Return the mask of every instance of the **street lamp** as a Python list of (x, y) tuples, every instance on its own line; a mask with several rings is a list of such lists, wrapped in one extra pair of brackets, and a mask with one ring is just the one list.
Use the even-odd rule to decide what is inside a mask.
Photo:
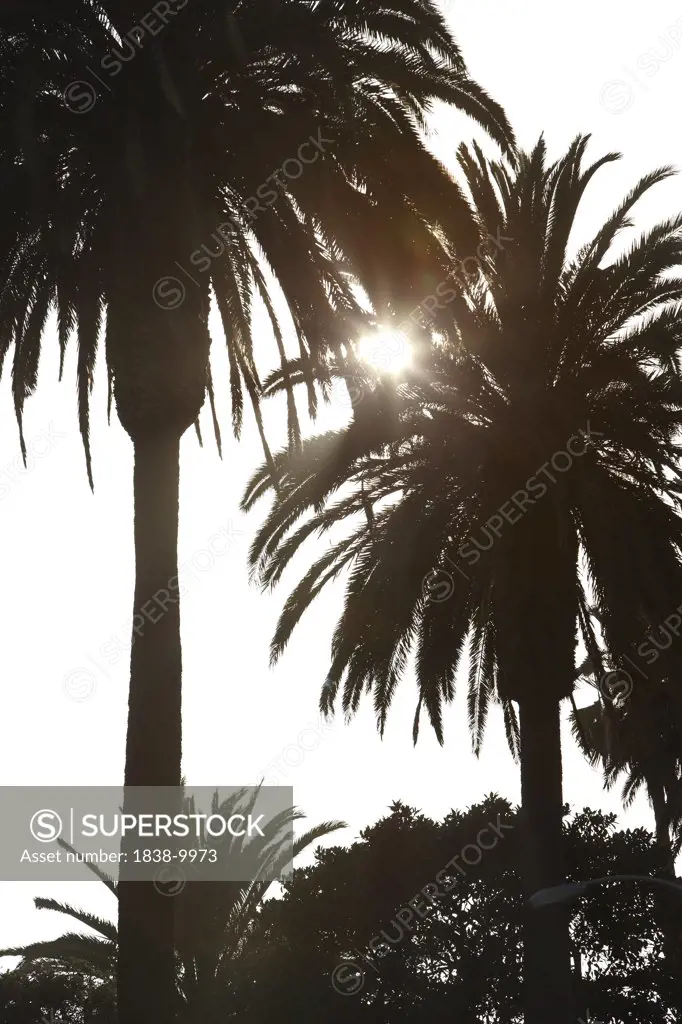
[(629, 881), (638, 882), (673, 890), (682, 897), (682, 883), (670, 881), (659, 877), (631, 874), (609, 876), (578, 882), (567, 883), (539, 890), (529, 897), (528, 902), (533, 909), (539, 909), (550, 905), (561, 904), (571, 904), (590, 890), (603, 884), (613, 882), (625, 882)]

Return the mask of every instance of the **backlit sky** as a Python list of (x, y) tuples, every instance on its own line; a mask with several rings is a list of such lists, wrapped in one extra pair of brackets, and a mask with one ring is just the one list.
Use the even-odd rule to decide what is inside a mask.
[[(415, 750), (410, 739), (416, 688), (408, 676), (399, 690), (383, 741), (377, 736), (370, 701), (349, 726), (342, 719), (323, 725), (318, 743), (304, 728), (321, 724), (316, 704), (327, 667), (331, 631), (340, 607), (342, 584), (330, 589), (310, 611), (275, 671), (268, 667), (268, 646), (287, 588), (265, 596), (247, 582), (246, 551), (266, 505), (245, 518), (237, 510), (245, 482), (261, 457), (257, 434), (250, 420), (239, 445), (226, 435), (223, 462), (219, 461), (205, 416), (205, 448), (188, 432), (182, 446), (180, 557), (187, 593), (181, 610), (184, 663), (184, 774), (193, 785), (242, 785), (265, 779), (289, 784), (310, 825), (336, 817), (350, 824), (335, 840), (349, 842), (398, 798), (437, 818), (495, 791), (515, 802), (519, 797), (518, 769), (511, 761), (497, 715), (493, 716), (481, 759), (471, 755), (462, 700), (446, 711), (446, 744), (440, 748), (426, 727)], [(104, 366), (99, 364), (93, 416), (96, 494), (89, 492), (77, 426), (72, 352), (65, 383), (56, 385), (56, 359), (45, 358), (38, 393), (27, 405), (26, 438), (44, 453), (43, 430), (52, 437), (50, 450), (27, 471), (22, 470), (7, 373), (0, 386), (0, 513), (3, 560), (2, 634), (3, 702), (0, 724), (0, 781), (5, 785), (119, 785), (122, 779), (128, 679), (127, 656), (115, 660), (116, 641), (127, 643), (133, 583), (131, 444), (117, 421), (107, 427)], [(625, 159), (601, 171), (585, 196), (580, 232), (593, 231), (640, 176), (659, 165), (681, 163), (682, 6), (668, 0), (647, 4), (607, 0), (556, 5), (536, 0), (445, 0), (445, 7), (473, 76), (504, 106), (522, 144), (530, 147), (543, 131), (553, 159), (581, 132), (592, 132), (591, 158), (618, 149)], [(31, 908), (34, 895), (53, 895), (114, 916), (115, 903), (97, 882), (55, 885), (0, 883), (0, 947), (57, 935), (66, 929), (58, 916)], [(565, 735), (565, 799), (573, 806), (621, 810), (617, 793), (604, 794), (599, 777), (586, 764)], [(433, 119), (433, 150), (453, 169), (455, 148), (476, 130), (456, 113), (437, 111)], [(638, 228), (680, 211), (682, 183), (676, 178), (659, 186), (638, 208)], [(223, 335), (216, 331), (213, 353), (224, 425), (229, 429)], [(350, 409), (339, 400), (324, 413), (319, 428), (344, 422)], [(630, 826), (651, 823), (646, 801), (640, 799), (622, 820)], [(268, 413), (269, 436), (282, 439), (282, 417), (275, 408)], [(221, 529), (229, 544), (215, 542), (216, 557), (208, 551)]]

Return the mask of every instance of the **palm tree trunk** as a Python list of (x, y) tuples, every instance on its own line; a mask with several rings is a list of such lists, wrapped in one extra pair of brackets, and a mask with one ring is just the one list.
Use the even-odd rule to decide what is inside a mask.
[[(562, 813), (563, 802), (560, 727), (560, 704), (550, 695), (537, 693), (519, 702), (521, 743), (522, 809), (525, 889), (527, 897), (540, 889), (560, 884), (565, 881), (563, 858)], [(577, 1013), (571, 970), (569, 933), (570, 909), (560, 904), (536, 910), (527, 908), (524, 935), (524, 956), (525, 1024), (575, 1024)]]
[(571, 947), (573, 957), (574, 971), (574, 987), (576, 1003), (579, 1016), (577, 1018), (578, 1024), (586, 1024), (589, 1018), (589, 1007), (586, 1000), (588, 999), (582, 973), (582, 958), (580, 950), (577, 944), (569, 934), (569, 940)]
[[(134, 492), (136, 577), (125, 773), (125, 786), (179, 786), (181, 778), (181, 660), (177, 546), (179, 503), (179, 436), (173, 431), (135, 438)], [(176, 1014), (174, 929), (174, 899), (157, 891), (152, 882), (129, 882), (122, 871), (119, 897), (118, 1011), (120, 1024), (171, 1024)]]
[[(675, 866), (670, 837), (669, 816), (664, 787), (658, 780), (654, 781), (650, 775), (647, 781), (647, 789), (654, 813), (655, 823), (655, 840), (657, 849), (658, 873), (663, 878), (675, 879)], [(682, 944), (680, 940), (679, 917), (679, 908), (677, 901), (672, 902), (664, 892), (657, 892), (655, 896), (660, 924), (663, 936), (663, 947), (667, 973), (671, 979), (679, 977), (679, 966), (682, 962)], [(678, 985), (673, 983), (674, 998), (679, 1000)]]
[(670, 836), (669, 819), (664, 788), (649, 781), (647, 787), (653, 808), (655, 821), (655, 837), (659, 863), (659, 870), (662, 875), (671, 878), (675, 878), (674, 861)]

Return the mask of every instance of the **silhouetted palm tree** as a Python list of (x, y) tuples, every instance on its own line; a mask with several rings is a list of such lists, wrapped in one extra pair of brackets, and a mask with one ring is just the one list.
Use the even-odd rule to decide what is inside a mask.
[[(606, 787), (610, 789), (624, 775), (622, 798), (625, 806), (630, 806), (638, 793), (644, 789), (653, 812), (658, 872), (665, 877), (675, 878), (675, 860), (682, 847), (682, 696), (679, 686), (666, 679), (656, 679), (651, 685), (634, 687), (630, 694), (614, 701), (602, 695), (594, 704), (579, 709), (574, 705), (571, 717), (573, 734), (589, 763), (602, 769)], [(671, 906), (667, 895), (661, 893), (657, 895), (664, 932), (664, 947), (669, 977), (679, 978), (682, 959), (679, 924), (679, 907)]]
[(621, 776), (625, 777), (622, 792), (623, 804), (629, 807), (639, 792), (644, 789), (653, 812), (660, 871), (674, 877), (674, 861), (682, 846), (681, 776), (682, 772), (682, 727), (680, 721), (679, 694), (652, 692), (652, 687), (617, 706), (602, 698), (589, 706), (575, 710), (572, 717), (573, 733), (590, 764), (602, 768), (607, 788), (612, 788)]
[[(460, 158), (482, 233), (502, 238), (452, 290), (453, 328), (416, 356), (415, 367), (394, 384), (386, 377), (360, 402), (350, 427), (307, 441), (300, 452), (275, 457), (281, 490), (252, 547), (252, 563), (265, 587), (275, 584), (304, 540), (344, 522), (349, 535), (326, 549), (290, 594), (273, 640), (272, 657), (279, 657), (299, 619), (325, 583), (350, 569), (344, 607), (332, 640), (332, 662), (320, 703), (329, 713), (340, 690), (345, 713), (356, 711), (363, 692), (370, 692), (382, 730), (392, 697), (413, 653), (419, 697), (417, 715), (424, 707), (441, 742), (443, 704), (454, 697), (456, 673), (470, 640), (470, 716), (475, 733), (496, 694), (504, 702), (508, 720), (518, 702), (523, 810), (526, 838), (525, 884), (529, 893), (562, 881), (560, 701), (572, 692), (578, 622), (585, 632), (591, 595), (598, 597), (607, 649), (615, 660), (626, 652), (643, 624), (657, 622), (679, 602), (682, 522), (677, 513), (678, 451), (674, 438), (682, 419), (679, 367), (681, 278), (673, 273), (682, 262), (682, 216), (653, 228), (617, 257), (611, 249), (638, 199), (672, 172), (666, 168), (646, 176), (573, 259), (568, 254), (569, 240), (587, 184), (614, 153), (582, 170), (587, 137), (579, 137), (560, 160), (548, 167), (543, 140), (513, 168), (462, 147)], [(575, 1022), (570, 979), (567, 910), (551, 907), (527, 920), (525, 976), (528, 1024)], [(269, 468), (264, 465), (249, 484), (243, 505), (247, 510), (273, 486)]]
[[(100, 331), (106, 318), (106, 350), (111, 398), (134, 447), (136, 582), (125, 785), (179, 785), (181, 766), (181, 672), (177, 548), (180, 436), (197, 420), (208, 392), (216, 424), (209, 361), (208, 307), (212, 290), (228, 341), (234, 430), (239, 434), (245, 394), (252, 403), (263, 440), (251, 315), (255, 302), (265, 303), (281, 359), (289, 325), (310, 379), (327, 351), (339, 350), (364, 318), (351, 289), (352, 274), (360, 278), (377, 311), (391, 311), (407, 287), (420, 291), (439, 274), (445, 230), (468, 252), (478, 241), (475, 225), (444, 169), (424, 148), (418, 131), (432, 99), (456, 104), (506, 146), (511, 138), (503, 113), (469, 77), (457, 46), (431, 0), (359, 5), (340, 0), (220, 0), (150, 5), (139, 0), (25, 0), (4, 4), (0, 26), (0, 180), (4, 190), (0, 224), (0, 359), (14, 343), (13, 386), (18, 417), (36, 385), (40, 349), (49, 312), (56, 308), (61, 351), (76, 332), (79, 416), (89, 474), (89, 403)], [(122, 1024), (171, 1019), (174, 901), (160, 899), (150, 885), (120, 891), (120, 1011)], [(289, 438), (299, 439), (294, 406), (289, 400)]]

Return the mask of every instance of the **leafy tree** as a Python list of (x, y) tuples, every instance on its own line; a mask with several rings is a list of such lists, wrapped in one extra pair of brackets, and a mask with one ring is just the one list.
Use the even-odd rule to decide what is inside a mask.
[[(516, 742), (518, 705), (527, 894), (562, 882), (560, 701), (573, 692), (578, 624), (596, 667), (600, 662), (588, 616), (593, 597), (599, 607), (608, 654), (621, 660), (644, 627), (662, 621), (681, 596), (678, 445), (682, 400), (679, 371), (682, 216), (646, 231), (622, 256), (611, 251), (638, 200), (673, 172), (666, 168), (645, 176), (573, 259), (568, 256), (569, 241), (587, 184), (614, 154), (583, 168), (587, 137), (578, 137), (563, 158), (548, 166), (543, 140), (515, 166), (485, 159), (479, 149), (460, 148), (460, 159), (481, 233), (503, 238), (449, 296), (450, 330), (416, 355), (415, 366), (393, 385), (386, 377), (360, 404), (348, 428), (311, 439), (297, 453), (282, 452), (274, 459), (279, 486), (272, 509), (253, 544), (251, 564), (265, 587), (275, 584), (305, 539), (345, 524), (346, 536), (318, 557), (287, 600), (271, 648), (276, 660), (306, 609), (327, 582), (350, 569), (344, 607), (334, 633), (330, 668), (320, 705), (330, 713), (340, 692), (343, 712), (354, 714), (364, 693), (371, 691), (380, 729), (412, 654), (419, 693), (415, 732), (423, 708), (442, 742), (442, 706), (453, 698), (456, 674), (469, 650), (469, 719), (478, 744), (490, 701), (502, 700), (511, 741)], [(526, 918), (527, 1024), (574, 1024), (567, 908), (555, 905)], [(242, 507), (249, 509), (274, 486), (270, 468), (264, 464), (250, 482)]]
[[(287, 324), (292, 328), (309, 381), (326, 352), (339, 350), (364, 318), (350, 284), (357, 276), (377, 309), (393, 309), (407, 282), (419, 288), (442, 264), (444, 230), (471, 252), (479, 237), (462, 196), (421, 142), (418, 129), (433, 98), (451, 103), (481, 123), (505, 147), (511, 138), (503, 112), (468, 75), (459, 49), (431, 0), (360, 4), (346, 0), (210, 0), (150, 5), (147, 0), (7, 0), (0, 24), (0, 179), (4, 187), (0, 225), (0, 360), (14, 345), (12, 380), (19, 422), (26, 398), (34, 392), (47, 316), (56, 309), (60, 350), (77, 334), (78, 407), (89, 475), (90, 400), (98, 343), (104, 323), (110, 397), (133, 444), (136, 576), (125, 785), (179, 785), (181, 766), (181, 664), (177, 551), (180, 437), (198, 418), (207, 393), (217, 428), (209, 359), (208, 313), (212, 294), (225, 329), (230, 363), (233, 427), (239, 434), (246, 397), (264, 436), (258, 405), (261, 367), (253, 349), (252, 314), (255, 302), (265, 303), (281, 358)], [(161, 899), (151, 886), (123, 884), (120, 893), (119, 1001), (122, 1024), (173, 1019), (174, 901)], [(295, 444), (299, 430), (292, 398), (289, 402), (289, 437)]]
[(101, 973), (89, 962), (79, 966), (75, 957), (68, 969), (61, 969), (52, 962), (29, 962), (11, 971), (0, 972), (0, 1002), (3, 1024), (117, 1024), (114, 999), (113, 964), (106, 975)]
[[(325, 1024), (356, 1021), (371, 1024), (439, 1024), (454, 1020), (468, 1024), (519, 1024), (522, 1020), (522, 919), (521, 848), (518, 812), (493, 795), (465, 812), (453, 811), (438, 823), (397, 802), (388, 816), (362, 832), (360, 840), (349, 847), (317, 850), (315, 866), (297, 870), (285, 886), (284, 899), (267, 901), (260, 916), (260, 937), (240, 964), (238, 977), (244, 1010), (237, 1018), (247, 1024), (297, 1024), (311, 1005)], [(659, 911), (651, 893), (644, 889), (622, 890), (606, 889), (581, 901), (574, 911), (571, 930), (574, 977), (582, 1018), (596, 1024), (663, 1024), (675, 1019), (663, 960)], [(584, 809), (564, 821), (567, 875), (575, 879), (627, 872), (651, 874), (656, 868), (656, 846), (646, 830), (617, 831), (614, 816)], [(514, 828), (503, 832), (497, 845), (475, 856), (478, 835), (490, 847), (491, 834), (481, 837), (481, 829), (499, 821)]]

